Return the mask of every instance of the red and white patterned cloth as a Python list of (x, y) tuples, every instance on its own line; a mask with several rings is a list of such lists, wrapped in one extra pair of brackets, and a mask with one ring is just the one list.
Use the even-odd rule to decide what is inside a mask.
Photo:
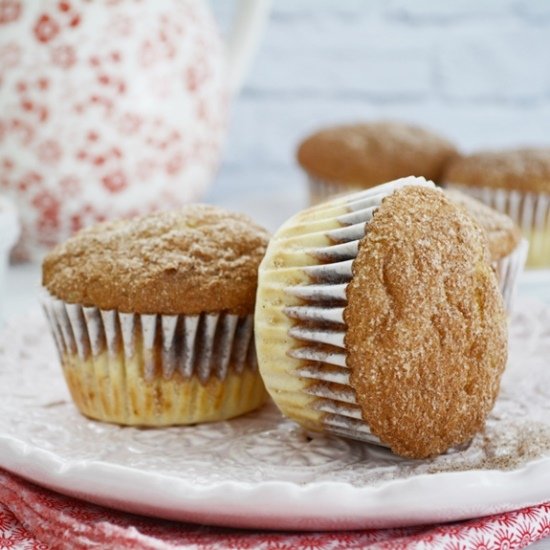
[(517, 511), (469, 521), (443, 525), (395, 529), (313, 533), (261, 532), (211, 527), (146, 518), (107, 509), (54, 493), (0, 470), (0, 549), (31, 550), (102, 548), (167, 549), (238, 549), (251, 548), (263, 550), (303, 549), (320, 550), (342, 548), (396, 549), (489, 550), (518, 550), (550, 535), (550, 502)]

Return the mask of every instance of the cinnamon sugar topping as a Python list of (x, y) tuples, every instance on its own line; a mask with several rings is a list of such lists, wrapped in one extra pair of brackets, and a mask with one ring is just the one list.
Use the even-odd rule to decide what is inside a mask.
[(465, 208), (470, 215), (472, 215), (485, 231), (487, 235), (491, 258), (494, 262), (508, 255), (519, 245), (521, 238), (521, 232), (519, 228), (510, 217), (488, 206), (472, 197), (454, 189), (447, 189), (446, 194), (453, 202)]
[(43, 284), (51, 294), (66, 302), (125, 312), (193, 315), (204, 312), (226, 311), (239, 315), (251, 314), (254, 307), (258, 267), (267, 246), (268, 233), (245, 216), (228, 212), (217, 207), (194, 204), (173, 212), (164, 212), (136, 219), (108, 222), (85, 230), (53, 250), (46, 258), (43, 265)]
[(321, 130), (308, 137), (300, 146), (297, 155), (300, 164), (312, 177), (337, 184), (343, 183), (367, 187), (410, 175), (422, 176), (435, 181), (440, 181), (446, 163), (457, 154), (454, 146), (447, 140), (432, 132), (411, 124), (389, 121), (338, 126)]
[(469, 441), (483, 426), (496, 398), (507, 355), (507, 329), (505, 312), (495, 276), (490, 267), (486, 242), (481, 230), (467, 214), (448, 200), (442, 191), (407, 186), (385, 199), (370, 223), (353, 266), (353, 276), (347, 291), (348, 302), (344, 316), (348, 328), (345, 340), (348, 366), (351, 370), (350, 382), (356, 393), (363, 417), (373, 433), (400, 455), (421, 458), (438, 454), (453, 446)]
[(497, 151), (486, 151), (459, 158), (450, 164), (443, 179), (448, 182), (477, 187), (502, 188), (512, 190), (529, 191), (550, 194), (550, 148), (524, 148), (520, 149)]

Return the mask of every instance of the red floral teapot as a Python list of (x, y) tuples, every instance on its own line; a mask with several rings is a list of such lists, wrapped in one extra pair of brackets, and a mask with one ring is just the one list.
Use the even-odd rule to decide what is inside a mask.
[(82, 227), (111, 217), (126, 216), (173, 207), (199, 198), (208, 185), (219, 162), (220, 150), (226, 128), (227, 110), (231, 92), (236, 90), (267, 8), (264, 0), (241, 0), (237, 10), (235, 27), (226, 52), (207, 5), (197, 0), (0, 0), (0, 192), (9, 195), (17, 204), (23, 228), (19, 254), (30, 257), (63, 240)]

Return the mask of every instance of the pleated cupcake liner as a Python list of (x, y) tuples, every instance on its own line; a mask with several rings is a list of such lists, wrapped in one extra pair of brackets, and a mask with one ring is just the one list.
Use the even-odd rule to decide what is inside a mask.
[[(350, 382), (350, 372), (346, 363), (344, 310), (347, 304), (346, 289), (352, 277), (352, 265), (357, 255), (360, 242), (368, 231), (368, 225), (377, 209), (385, 198), (400, 188), (411, 185), (435, 187), (433, 183), (421, 178), (409, 177), (345, 197), (340, 197), (311, 209), (309, 220), (303, 219), (298, 223), (299, 235), (294, 237), (292, 222), (284, 227), (282, 234), (288, 234), (295, 247), (303, 246), (303, 253), (312, 260), (311, 264), (298, 266), (299, 270), (307, 275), (300, 284), (295, 284), (284, 287), (287, 300), (283, 312), (291, 322), (288, 334), (296, 344), (290, 346), (286, 354), (298, 362), (292, 373), (302, 381), (293, 395), (285, 391), (286, 408), (295, 411), (300, 409), (292, 404), (293, 399), (300, 401), (300, 392), (304, 392), (311, 398), (310, 402), (322, 424), (323, 431), (379, 445), (386, 446), (373, 434), (365, 421)], [(326, 240), (329, 246), (308, 246), (312, 242), (320, 242)], [(303, 423), (314, 429), (316, 420), (307, 420)], [(283, 283), (274, 279), (273, 286), (278, 287)], [(275, 388), (275, 402), (280, 389)], [(278, 380), (276, 375), (273, 379), (277, 385)]]
[(458, 190), (475, 198), (496, 210), (509, 216), (520, 228), (524, 236), (529, 242), (529, 249), (527, 257), (527, 267), (550, 267), (550, 194), (513, 190), (466, 186), (451, 182), (447, 182), (446, 187)]
[(98, 357), (105, 352), (116, 357), (121, 351), (127, 360), (131, 360), (138, 354), (144, 358), (143, 373), (145, 381), (150, 381), (158, 374), (169, 380), (177, 372), (185, 379), (197, 376), (203, 383), (212, 376), (225, 380), (230, 362), (236, 373), (241, 373), (246, 368), (257, 369), (253, 335), (253, 315), (242, 317), (225, 313), (206, 313), (191, 316), (175, 315), (123, 313), (114, 310), (102, 310), (98, 308), (65, 303), (61, 300), (48, 296), (42, 300), (60, 355), (75, 354), (82, 360)]
[(502, 293), (506, 309), (510, 313), (513, 309), (514, 302), (520, 277), (523, 272), (528, 253), (529, 245), (527, 239), (522, 239), (514, 251), (508, 255), (495, 262), (494, 266), (501, 292)]
[(253, 315), (241, 317), (226, 313), (205, 313), (198, 315), (172, 315), (125, 313), (66, 303), (48, 294), (43, 297), (43, 305), (60, 357), (66, 381), (76, 404), (84, 414), (98, 419), (133, 425), (162, 425), (219, 419), (217, 413), (230, 417), (257, 408), (265, 399), (265, 391), (258, 372), (253, 333)]
[(335, 196), (345, 193), (351, 193), (360, 191), (364, 188), (360, 185), (354, 185), (347, 183), (336, 183), (320, 179), (308, 174), (307, 177), (307, 181), (309, 197), (309, 204), (312, 206), (323, 202)]

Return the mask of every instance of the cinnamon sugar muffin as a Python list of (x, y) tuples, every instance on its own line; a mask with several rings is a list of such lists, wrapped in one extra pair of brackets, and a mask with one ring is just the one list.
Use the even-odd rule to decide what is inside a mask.
[(253, 410), (265, 401), (266, 393), (257, 369), (253, 338), (253, 320), (258, 266), (266, 249), (268, 234), (246, 217), (206, 205), (191, 205), (179, 211), (160, 213), (136, 219), (110, 222), (85, 230), (53, 250), (43, 262), (43, 284), (48, 293), (45, 308), (60, 353), (64, 374), (73, 399), (82, 413), (91, 418), (128, 425), (158, 426), (222, 420)]
[(470, 196), (455, 189), (447, 189), (446, 194), (454, 202), (467, 210), (485, 231), (488, 241), (490, 256), (499, 281), (499, 285), (504, 298), (507, 309), (511, 310), (517, 284), (525, 263), (528, 247), (528, 242), (522, 238), (520, 229), (508, 216), (493, 209)]
[(331, 196), (367, 188), (395, 179), (412, 175), (423, 176), (436, 182), (440, 181), (445, 166), (457, 153), (452, 143), (440, 136), (416, 125), (393, 121), (375, 122), (337, 126), (323, 129), (311, 135), (300, 144), (297, 154), (298, 162), (308, 174), (311, 204), (316, 204)]
[(266, 387), (283, 413), (308, 428), (389, 446), (396, 454), (416, 458), (429, 457), (470, 440), (482, 427), (494, 403), (507, 356), (507, 324), (502, 297), (490, 263), (485, 235), (475, 221), (429, 182), (413, 176), (325, 203), (296, 214), (275, 233), (260, 267), (255, 322), (259, 365)]
[(455, 159), (449, 164), (444, 177), (448, 187), (460, 190), (476, 198), (491, 207), (510, 216), (521, 228), (522, 232), (529, 242), (529, 251), (527, 261), (527, 267), (550, 267), (550, 148), (525, 148), (519, 149), (481, 152)]

